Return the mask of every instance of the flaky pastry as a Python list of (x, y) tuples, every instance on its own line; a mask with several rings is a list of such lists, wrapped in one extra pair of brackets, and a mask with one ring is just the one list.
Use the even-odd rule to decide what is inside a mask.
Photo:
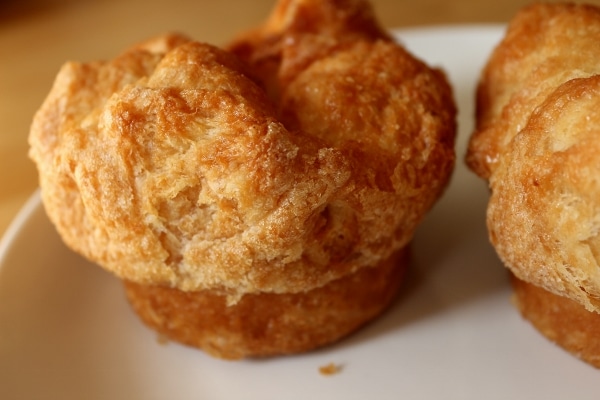
[(598, 8), (593, 6), (568, 4), (535, 4), (521, 10), (512, 20), (500, 45), (496, 47), (483, 71), (477, 93), (477, 109), (476, 130), (469, 144), (467, 163), (479, 176), (488, 179), (512, 140), (525, 126), (534, 108), (561, 84), (575, 78), (588, 77), (600, 73), (600, 67), (596, 61), (600, 48), (597, 38), (600, 33)]
[[(251, 337), (217, 316), (207, 337), (202, 324), (189, 318), (175, 330), (173, 308), (197, 309), (209, 300), (212, 315), (239, 315), (251, 305), (256, 309), (289, 303), (289, 321), (294, 320), (292, 302), (327, 297), (333, 303), (357, 301), (364, 309), (334, 323), (323, 299), (313, 310), (315, 321), (332, 320), (327, 336), (316, 335), (320, 323), (305, 323), (303, 334), (273, 320), (273, 333), (305, 336), (312, 331), (316, 339), (292, 348), (299, 352), (338, 339), (383, 310), (399, 287), (397, 280), (381, 287), (381, 275), (401, 277), (406, 262), (390, 263), (407, 250), (417, 225), (446, 188), (454, 165), (455, 108), (450, 87), (443, 73), (414, 58), (378, 26), (368, 2), (355, 0), (283, 0), (263, 26), (238, 37), (225, 50), (175, 34), (162, 36), (131, 48), (110, 62), (67, 63), (60, 71), (51, 92), (34, 119), (30, 135), (31, 156), (38, 166), (42, 196), (47, 213), (68, 246), (125, 280), (130, 302), (146, 322), (173, 338), (202, 347), (221, 357), (259, 356), (293, 351), (282, 344), (300, 341), (294, 337), (273, 348), (266, 336), (258, 348)], [(365, 293), (382, 290), (372, 304), (347, 296), (347, 290)], [(224, 336), (237, 337), (227, 345)], [(214, 341), (224, 344), (215, 351)]]
[[(600, 215), (600, 164), (597, 160), (600, 149), (600, 66), (597, 61), (600, 57), (600, 9), (591, 6), (567, 4), (537, 4), (526, 8), (511, 22), (505, 38), (493, 53), (484, 71), (478, 92), (478, 128), (471, 140), (467, 160), (473, 170), (489, 181), (491, 192), (487, 213), (487, 221), (490, 238), (499, 256), (515, 276), (518, 303), (524, 315), (533, 321), (540, 321), (540, 312), (537, 305), (529, 304), (542, 296), (539, 291), (547, 291), (548, 306), (564, 297), (566, 311), (573, 308), (570, 302), (579, 305), (582, 314), (589, 313), (589, 320), (600, 319)], [(600, 346), (588, 343), (587, 350), (576, 351), (585, 360), (600, 360), (600, 353), (593, 354)], [(574, 347), (562, 336), (547, 335), (572, 352)], [(552, 318), (553, 323), (560, 324), (561, 318)], [(562, 327), (555, 325), (553, 331), (563, 331)], [(570, 320), (566, 315), (562, 320), (565, 324)], [(548, 326), (550, 319), (540, 325)], [(544, 334), (552, 330), (540, 329)]]
[[(441, 74), (426, 67), (393, 42), (373, 39), (352, 45), (354, 52), (332, 51), (322, 55), (285, 88), (284, 111), (278, 113), (261, 88), (245, 75), (247, 68), (228, 52), (176, 36), (169, 36), (132, 48), (113, 61), (102, 63), (67, 63), (60, 72), (49, 96), (35, 118), (30, 135), (31, 156), (39, 165), (43, 200), (48, 213), (68, 245), (124, 279), (146, 284), (163, 284), (184, 290), (219, 289), (238, 294), (257, 292), (293, 292), (309, 290), (384, 259), (408, 243), (418, 222), (446, 185), (453, 165), (454, 110), (449, 86)], [(296, 9), (308, 2), (282, 2)], [(288, 126), (278, 119), (279, 114), (293, 114), (284, 119)], [(337, 40), (323, 33), (323, 41)], [(324, 96), (309, 97), (320, 91)]]

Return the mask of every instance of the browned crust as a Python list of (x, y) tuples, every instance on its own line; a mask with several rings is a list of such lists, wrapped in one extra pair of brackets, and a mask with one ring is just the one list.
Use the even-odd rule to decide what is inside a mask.
[(600, 54), (600, 8), (591, 5), (536, 3), (521, 9), (510, 23), (504, 38), (495, 49), (483, 70), (477, 93), (477, 118), (475, 131), (470, 139), (466, 161), (471, 170), (489, 182), (491, 194), (487, 210), (487, 223), (490, 240), (500, 258), (514, 276), (515, 298), (521, 312), (541, 333), (567, 350), (596, 367), (600, 366), (600, 342), (597, 338), (600, 326), (600, 220), (600, 168), (598, 162), (600, 122), (600, 68), (597, 61)]
[[(109, 62), (68, 63), (62, 68), (49, 95), (32, 122), (30, 156), (37, 164), (44, 207), (67, 246), (121, 278), (143, 284), (175, 287), (186, 292), (226, 288), (232, 298), (246, 294), (306, 292), (384, 260), (411, 240), (419, 223), (447, 186), (454, 166), (455, 110), (451, 89), (443, 73), (424, 64), (381, 33), (365, 0), (283, 0), (273, 19), (269, 19), (257, 39), (251, 34), (247, 47), (254, 56), (224, 50), (177, 35), (167, 35), (133, 47)], [(277, 54), (276, 60), (275, 99), (263, 80), (262, 53)], [(283, 40), (272, 48), (272, 35)], [(315, 26), (313, 16), (325, 24)]]
[(600, 225), (600, 167), (597, 161), (600, 144), (597, 137), (600, 130), (600, 69), (596, 60), (600, 54), (600, 46), (597, 39), (600, 32), (600, 8), (573, 4), (535, 4), (520, 11), (511, 22), (505, 37), (493, 53), (483, 72), (478, 94), (477, 128), (471, 139), (467, 160), (473, 171), (488, 180), (491, 191), (487, 212), (487, 222), (490, 239), (500, 258), (518, 278), (562, 296), (575, 300), (591, 311), (600, 311), (600, 243), (599, 239)]
[(592, 76), (600, 72), (597, 61), (600, 50), (597, 38), (600, 31), (600, 8), (590, 5), (566, 3), (552, 4), (539, 2), (528, 6), (520, 10), (510, 22), (505, 37), (495, 49), (483, 70), (477, 90), (477, 116), (476, 131), (470, 140), (466, 160), (470, 168), (481, 177), (489, 179), (497, 166), (499, 160), (519, 131), (526, 123), (533, 109), (559, 85), (571, 79)]
[(556, 295), (548, 291), (521, 280), (513, 276), (512, 280), (515, 296), (515, 302), (523, 317), (530, 321), (536, 329), (549, 339), (577, 357), (600, 369), (600, 317), (598, 313), (588, 311), (580, 304), (570, 299)]
[(133, 282), (124, 281), (128, 298), (135, 311), (146, 324), (171, 340), (202, 349), (213, 356), (225, 359), (238, 359), (246, 357), (260, 357), (305, 352), (334, 342), (354, 331), (381, 313), (394, 298), (400, 287), (408, 262), (407, 250), (402, 250), (375, 268), (363, 268), (358, 272), (305, 293), (273, 294), (269, 293), (244, 295), (235, 305), (227, 306), (227, 296), (213, 290), (186, 292), (165, 287), (141, 285)]
[(431, 68), (399, 46), (379, 26), (366, 0), (282, 0), (264, 25), (233, 42), (228, 51), (178, 35), (166, 35), (131, 48), (110, 62), (68, 63), (61, 69), (51, 92), (34, 119), (30, 135), (31, 157), (39, 167), (42, 198), (48, 215), (68, 246), (124, 280), (130, 301), (143, 320), (165, 336), (226, 359), (302, 352), (330, 343), (350, 333), (382, 311), (396, 294), (405, 265), (402, 255), (420, 221), (446, 188), (453, 170), (456, 110), (450, 85), (442, 71)]

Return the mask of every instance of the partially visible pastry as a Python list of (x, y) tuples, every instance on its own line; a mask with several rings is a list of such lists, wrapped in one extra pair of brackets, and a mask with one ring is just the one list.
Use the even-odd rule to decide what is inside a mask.
[(389, 305), (399, 287), (407, 264), (404, 255), (420, 221), (446, 188), (454, 166), (455, 110), (451, 89), (443, 73), (418, 61), (379, 28), (366, 1), (317, 1), (282, 1), (264, 27), (237, 39), (225, 50), (178, 35), (168, 35), (134, 46), (110, 62), (67, 63), (57, 77), (53, 89), (35, 117), (30, 134), (31, 156), (38, 166), (42, 196), (47, 213), (67, 245), (124, 280), (129, 300), (142, 320), (166, 336), (224, 358), (256, 357), (305, 351), (336, 341), (371, 320)]
[(477, 92), (476, 129), (470, 141), (467, 157), (468, 166), (481, 177), (488, 179), (517, 133), (524, 128), (533, 110), (552, 92), (563, 83), (573, 79), (596, 75), (600, 69), (596, 61), (600, 46), (597, 40), (598, 30), (598, 7), (581, 4), (544, 4), (536, 3), (521, 10), (512, 20), (501, 43), (496, 47), (482, 73)]
[(481, 176), (489, 180), (491, 195), (487, 212), (487, 222), (491, 241), (502, 260), (513, 273), (517, 304), (525, 317), (531, 320), (540, 331), (563, 347), (600, 368), (600, 333), (597, 329), (600, 317), (600, 165), (597, 158), (600, 153), (600, 66), (600, 9), (590, 6), (566, 4), (537, 4), (522, 10), (510, 24), (505, 38), (496, 49), (484, 71), (478, 93), (478, 128), (471, 140), (467, 160), (471, 168)]
[(559, 345), (578, 358), (600, 369), (600, 342), (597, 337), (600, 330), (600, 314), (586, 310), (581, 304), (567, 297), (561, 296), (522, 280), (512, 277), (511, 281), (514, 292), (515, 305), (523, 316), (532, 323), (535, 328), (546, 337)]

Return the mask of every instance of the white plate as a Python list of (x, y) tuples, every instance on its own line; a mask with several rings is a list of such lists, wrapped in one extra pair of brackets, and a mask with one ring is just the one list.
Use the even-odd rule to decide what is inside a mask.
[[(259, 361), (230, 362), (213, 359), (201, 352), (172, 343), (160, 344), (156, 334), (145, 328), (131, 312), (118, 280), (65, 249), (41, 209), (38, 193), (34, 195), (11, 226), (0, 245), (0, 399), (145, 399), (247, 399), (436, 399), (597, 399), (598, 371), (572, 357), (539, 335), (511, 306), (506, 274), (488, 243), (484, 223), (484, 213), (488, 194), (485, 184), (466, 170), (462, 162), (466, 140), (472, 126), (474, 88), (481, 66), (503, 33), (501, 26), (456, 26), (397, 31), (398, 37), (418, 56), (447, 70), (454, 85), (460, 109), (459, 161), (450, 189), (423, 224), (416, 239), (411, 280), (392, 309), (374, 323), (339, 344), (311, 354)], [(341, 372), (332, 376), (321, 376), (318, 367), (331, 363), (342, 366)]]

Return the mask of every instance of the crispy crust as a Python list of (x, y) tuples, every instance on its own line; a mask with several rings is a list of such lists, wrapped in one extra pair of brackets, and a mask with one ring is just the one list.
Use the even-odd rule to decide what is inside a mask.
[[(67, 245), (123, 279), (143, 284), (168, 286), (186, 291), (225, 290), (233, 300), (249, 293), (278, 293), (305, 292), (379, 263), (409, 243), (419, 222), (445, 189), (454, 165), (455, 110), (451, 90), (443, 74), (418, 61), (380, 31), (365, 1), (283, 1), (275, 16), (287, 9), (305, 11), (285, 13), (284, 23), (267, 22), (263, 32), (276, 32), (289, 45), (290, 31), (298, 46), (287, 47), (277, 67), (276, 96), (269, 96), (257, 64), (229, 52), (173, 34), (133, 47), (110, 62), (68, 63), (60, 71), (51, 92), (34, 119), (30, 135), (31, 157), (37, 164), (45, 209)], [(271, 49), (271, 34), (254, 36), (253, 49)], [(309, 24), (304, 14), (322, 15), (323, 27)]]
[(399, 289), (408, 263), (408, 252), (405, 248), (374, 268), (366, 268), (321, 287), (304, 293), (284, 294), (250, 294), (243, 297), (234, 305), (227, 305), (227, 296), (215, 291), (186, 292), (164, 287), (144, 285), (125, 281), (126, 292), (133, 309), (146, 324), (168, 338), (203, 350), (215, 357), (227, 359), (238, 359), (248, 357), (262, 357), (304, 352), (332, 343), (353, 332), (378, 315), (391, 303)]
[(502, 260), (518, 278), (562, 296), (575, 300), (591, 311), (600, 311), (600, 241), (597, 236), (600, 231), (600, 166), (597, 161), (600, 145), (598, 134), (600, 130), (600, 79), (597, 60), (600, 55), (600, 8), (567, 4), (536, 4), (521, 11), (510, 25), (506, 37), (495, 51), (484, 71), (479, 96), (478, 129), (471, 139), (468, 159), (474, 171), (489, 179), (491, 195), (487, 213), (487, 223), (491, 241)]
[(592, 76), (600, 73), (600, 66), (597, 61), (600, 56), (600, 44), (597, 39), (600, 34), (600, 8), (591, 5), (575, 4), (553, 4), (537, 3), (521, 9), (510, 22), (505, 37), (493, 52), (482, 73), (477, 91), (477, 112), (476, 130), (470, 141), (466, 159), (469, 167), (481, 177), (488, 179), (512, 140), (526, 124), (533, 109), (561, 84), (572, 79)]
[(336, 52), (360, 42), (371, 42), (379, 40), (392, 41), (391, 36), (380, 27), (369, 3), (362, 0), (283, 0), (278, 2), (270, 16), (261, 26), (239, 35), (226, 48), (253, 67), (251, 73), (264, 86), (276, 103), (285, 87), (314, 62)]
[(266, 24), (238, 38), (227, 51), (172, 33), (135, 46), (109, 62), (67, 63), (60, 71), (50, 93), (34, 119), (30, 134), (30, 155), (38, 167), (42, 197), (46, 211), (67, 245), (123, 279), (132, 307), (147, 324), (168, 337), (223, 358), (259, 357), (307, 351), (341, 339), (382, 312), (396, 295), (406, 266), (405, 251), (420, 221), (446, 188), (454, 166), (455, 104), (445, 74), (422, 63), (397, 44), (379, 27), (367, 2), (361, 0), (282, 0)]
[(577, 357), (600, 369), (600, 315), (595, 312), (590, 312), (578, 303), (570, 299), (556, 295), (548, 291), (513, 277), (511, 281), (515, 295), (515, 303), (523, 316), (528, 320), (546, 337)]
[(600, 116), (597, 111), (600, 107), (600, 76), (570, 80), (559, 87), (536, 110), (525, 129), (521, 131), (501, 160), (490, 182), (492, 192), (487, 212), (488, 226), (492, 242), (501, 258), (519, 278), (558, 294), (575, 300), (591, 311), (600, 311), (600, 241), (598, 237), (600, 230), (600, 164), (596, 161), (600, 150)]
[(535, 4), (523, 9), (511, 22), (505, 37), (493, 53), (483, 72), (477, 95), (477, 127), (470, 141), (466, 161), (473, 171), (489, 181), (491, 193), (487, 211), (487, 223), (490, 239), (499, 256), (512, 273), (517, 303), (522, 313), (542, 333), (569, 351), (597, 367), (600, 361), (600, 342), (596, 339), (600, 326), (600, 203), (600, 165), (597, 158), (600, 153), (600, 66), (597, 61), (600, 57), (600, 8), (585, 5), (563, 4)]

